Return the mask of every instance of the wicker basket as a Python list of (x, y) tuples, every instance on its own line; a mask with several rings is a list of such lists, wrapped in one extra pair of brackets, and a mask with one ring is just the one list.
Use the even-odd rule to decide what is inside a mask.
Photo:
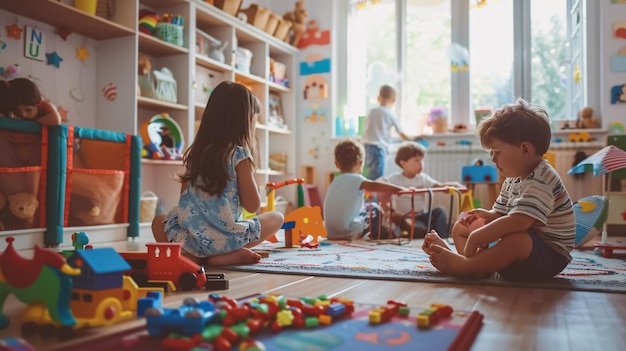
[(239, 11), (240, 8), (242, 3), (242, 0), (214, 0), (214, 6), (234, 16), (236, 16)]
[(147, 97), (164, 101), (176, 103), (177, 101), (177, 83), (173, 76), (172, 72), (167, 68), (164, 67), (160, 70), (154, 70), (146, 75), (139, 76), (138, 79), (141, 95)]
[(140, 199), (140, 222), (144, 223), (147, 222), (151, 222), (155, 216), (156, 212), (157, 202), (158, 204), (158, 198), (155, 193), (149, 191), (144, 193), (143, 193)]
[(161, 22), (156, 25), (154, 36), (166, 42), (179, 46), (183, 46), (183, 27), (180, 25), (165, 22)]

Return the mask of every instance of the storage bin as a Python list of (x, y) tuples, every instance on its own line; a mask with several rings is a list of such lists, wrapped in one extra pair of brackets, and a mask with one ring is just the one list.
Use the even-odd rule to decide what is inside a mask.
[(140, 212), (139, 221), (143, 223), (151, 222), (155, 216), (158, 199), (157, 195), (153, 192), (149, 191), (143, 193), (140, 199)]
[(48, 128), (34, 122), (28, 121), (15, 120), (5, 117), (0, 117), (0, 169), (0, 231), (18, 230), (44, 227), (46, 223), (45, 218), (45, 211), (47, 178)]
[(141, 95), (147, 97), (164, 101), (176, 103), (177, 101), (177, 83), (172, 73), (169, 69), (164, 67), (160, 70), (154, 70), (149, 73), (150, 74), (138, 76), (138, 80), (140, 88)]
[(276, 14), (272, 13), (270, 13), (267, 23), (264, 29), (265, 32), (271, 35), (273, 35), (275, 32), (278, 26), (279, 22), (282, 17)]
[(122, 204), (124, 179), (124, 172), (120, 170), (92, 169), (72, 169), (69, 175), (68, 189), (70, 193), (67, 217), (67, 226), (85, 226), (124, 223)]
[(179, 46), (183, 46), (183, 26), (176, 24), (164, 22), (159, 22), (156, 26), (154, 36), (166, 42)]
[(242, 3), (242, 0), (214, 0), (213, 2), (215, 7), (216, 7), (234, 16), (236, 16), (239, 11), (240, 8)]
[(245, 73), (250, 73), (251, 62), (253, 55), (251, 51), (242, 47), (238, 47), (235, 52), (235, 56), (236, 68), (241, 71)]
[(289, 32), (293, 24), (289, 21), (284, 20), (283, 18), (279, 18), (279, 19), (276, 30), (273, 34), (276, 38), (282, 41), (286, 41), (288, 38)]
[(266, 28), (271, 12), (270, 10), (257, 4), (250, 4), (249, 8), (239, 10), (238, 15), (240, 16), (244, 13), (246, 22), (262, 30)]

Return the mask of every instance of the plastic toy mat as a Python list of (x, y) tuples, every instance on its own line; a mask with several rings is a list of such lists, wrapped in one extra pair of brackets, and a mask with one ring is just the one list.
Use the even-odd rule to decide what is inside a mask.
[[(369, 311), (379, 306), (354, 302), (355, 310), (350, 317), (340, 319), (327, 326), (322, 326), (310, 329), (287, 329), (275, 334), (266, 329), (253, 339), (262, 342), (266, 350), (287, 351), (316, 350), (351, 350), (368, 351), (391, 350), (403, 351), (414, 350), (445, 350), (454, 351), (469, 350), (483, 325), (483, 315), (479, 312), (454, 311), (450, 318), (443, 319), (430, 328), (418, 328), (416, 318), (423, 309), (411, 308), (408, 317), (396, 316), (384, 324), (369, 324)], [(103, 339), (98, 339), (76, 345), (71, 348), (77, 351), (131, 350), (136, 351), (151, 351), (161, 349), (162, 338), (149, 336), (144, 325)]]
[(404, 245), (388, 244), (379, 244), (367, 241), (324, 241), (317, 249), (299, 248), (284, 248), (284, 242), (265, 243), (254, 248), (270, 252), (268, 258), (261, 258), (261, 262), (253, 265), (231, 266), (225, 268), (243, 271), (321, 276), (425, 282), (436, 282), (452, 284), (469, 284), (563, 289), (572, 290), (610, 292), (626, 292), (626, 259), (625, 251), (615, 251), (615, 258), (606, 258), (596, 255), (591, 251), (576, 250), (572, 252), (573, 260), (560, 275), (548, 281), (527, 283), (509, 282), (502, 280), (497, 273), (486, 279), (458, 279), (444, 275), (436, 270), (430, 263), (428, 257), (421, 249), (421, 239)]

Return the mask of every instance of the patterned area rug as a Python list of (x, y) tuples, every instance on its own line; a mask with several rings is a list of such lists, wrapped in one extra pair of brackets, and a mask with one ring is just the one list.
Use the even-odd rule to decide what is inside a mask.
[(269, 251), (269, 257), (254, 265), (231, 266), (227, 269), (257, 272), (373, 279), (431, 282), (455, 284), (468, 284), (546, 288), (606, 292), (626, 292), (626, 263), (624, 254), (610, 259), (594, 255), (592, 251), (572, 251), (573, 260), (563, 272), (551, 280), (531, 283), (513, 283), (502, 280), (498, 274), (493, 274), (490, 278), (480, 279), (459, 279), (443, 275), (430, 264), (428, 257), (421, 249), (421, 240), (404, 245), (380, 244), (364, 241), (342, 242), (324, 242), (317, 249), (299, 248), (284, 248), (284, 243), (264, 243), (254, 249)]

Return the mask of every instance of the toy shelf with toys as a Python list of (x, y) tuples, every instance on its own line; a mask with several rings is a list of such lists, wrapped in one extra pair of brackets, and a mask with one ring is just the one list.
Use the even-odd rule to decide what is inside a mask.
[[(86, 70), (91, 84), (84, 101), (90, 110), (80, 112), (81, 121), (71, 120), (76, 126), (123, 133), (142, 137), (143, 149), (140, 165), (142, 172), (140, 193), (153, 191), (159, 199), (159, 208), (167, 210), (174, 205), (178, 197), (179, 188), (173, 177), (181, 168), (180, 154), (192, 143), (204, 108), (214, 86), (224, 80), (240, 82), (252, 90), (264, 106), (256, 134), (259, 142), (257, 183), (262, 184), (291, 178), (297, 175), (296, 128), (296, 93), (292, 85), (296, 74), (298, 49), (285, 41), (287, 36), (278, 37), (277, 32), (288, 33), (288, 27), (280, 15), (268, 14), (267, 8), (245, 9), (249, 22), (236, 17), (241, 9), (241, 1), (208, 2), (200, 0), (112, 0), (114, 9), (105, 14), (88, 12), (76, 7), (74, 0), (20, 0), (3, 3), (0, 14), (13, 17), (19, 27), (29, 26), (42, 29), (50, 40), (66, 40), (58, 38), (82, 36), (88, 48), (97, 47), (89, 52), (91, 63), (77, 65), (67, 55), (61, 65), (62, 69)], [(167, 116), (179, 132), (179, 149), (172, 150), (170, 144), (156, 146), (163, 152), (155, 152), (153, 140), (143, 138), (147, 133), (146, 127), (158, 116)], [(270, 154), (281, 153), (284, 167), (273, 169)], [(30, 75), (31, 61), (16, 62), (22, 66), (22, 75)], [(291, 190), (286, 190), (285, 197), (296, 200)], [(150, 232), (147, 222), (140, 226), (142, 231)], [(157, 133), (166, 134), (174, 130), (161, 128)], [(78, 111), (70, 110), (71, 117), (76, 118)], [(45, 82), (55, 87), (61, 82)], [(162, 135), (161, 142), (169, 139)]]

